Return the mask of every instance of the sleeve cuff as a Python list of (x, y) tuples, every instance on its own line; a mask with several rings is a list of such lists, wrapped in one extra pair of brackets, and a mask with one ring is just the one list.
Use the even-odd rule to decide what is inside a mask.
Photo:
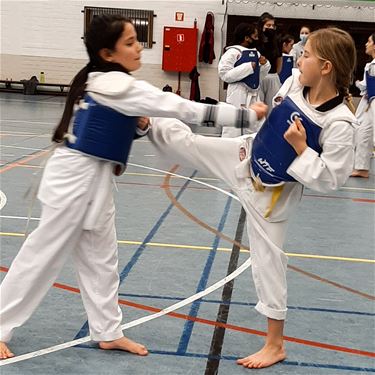
[(297, 179), (298, 177), (303, 176), (306, 172), (306, 166), (311, 164), (316, 158), (319, 155), (316, 151), (309, 147), (307, 147), (301, 155), (297, 156), (288, 168), (287, 171), (288, 174)]

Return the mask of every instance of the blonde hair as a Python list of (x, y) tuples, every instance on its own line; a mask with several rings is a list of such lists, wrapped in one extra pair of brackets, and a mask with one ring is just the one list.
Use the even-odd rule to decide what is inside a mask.
[(331, 75), (332, 82), (333, 82), (340, 94), (344, 95), (347, 104), (349, 108), (354, 114), (355, 108), (353, 104), (351, 95), (349, 93), (349, 87), (353, 81), (353, 75), (356, 64), (356, 49), (355, 44), (350, 34), (345, 31), (334, 27), (330, 28), (320, 29), (310, 33), (308, 39), (310, 42), (311, 46), (319, 59), (330, 61), (333, 67)]

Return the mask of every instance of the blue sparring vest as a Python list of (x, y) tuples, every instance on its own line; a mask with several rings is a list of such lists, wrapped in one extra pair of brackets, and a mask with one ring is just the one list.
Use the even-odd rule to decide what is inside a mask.
[(84, 96), (84, 103), (80, 107), (75, 116), (73, 126), (73, 134), (76, 138), (74, 143), (66, 141), (67, 147), (98, 158), (115, 162), (121, 165), (123, 170), (125, 168), (132, 143), (135, 135), (138, 117), (127, 116), (116, 111), (111, 108), (98, 103), (87, 94)]
[(292, 74), (293, 64), (294, 66), (294, 60), (292, 55), (283, 54), (282, 59), (282, 68), (280, 73), (279, 74), (280, 82), (283, 84), (288, 77)]
[(366, 71), (366, 87), (368, 100), (369, 104), (375, 97), (375, 76), (369, 74), (369, 71)]
[(251, 89), (256, 89), (259, 87), (260, 73), (260, 67), (259, 62), (258, 53), (256, 49), (248, 49), (250, 50), (246, 50), (242, 51), (242, 54), (240, 58), (236, 61), (234, 65), (235, 67), (241, 65), (241, 64), (250, 62), (254, 62), (256, 66), (255, 67), (254, 72), (246, 77), (245, 77), (239, 81), (244, 83)]
[(316, 124), (300, 110), (290, 97), (286, 96), (281, 103), (272, 110), (270, 115), (257, 134), (253, 142), (251, 158), (251, 166), (254, 177), (259, 177), (263, 185), (277, 185), (287, 181), (296, 181), (293, 177), (287, 174), (287, 170), (290, 165), (297, 156), (297, 154), (291, 145), (284, 139), (283, 135), (293, 121), (296, 116), (300, 118), (302, 124), (306, 130), (308, 146), (316, 151), (320, 154), (322, 149), (319, 143), (319, 138), (321, 130), (320, 126)]

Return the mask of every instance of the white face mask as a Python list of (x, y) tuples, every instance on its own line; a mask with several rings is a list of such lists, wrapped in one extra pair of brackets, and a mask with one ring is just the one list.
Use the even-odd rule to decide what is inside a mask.
[(304, 34), (300, 34), (300, 39), (303, 45), (304, 44), (305, 44), (307, 40), (308, 36), (309, 35)]

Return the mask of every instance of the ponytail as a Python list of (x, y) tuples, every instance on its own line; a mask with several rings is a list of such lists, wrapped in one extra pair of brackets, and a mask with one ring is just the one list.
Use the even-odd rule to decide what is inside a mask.
[(356, 110), (353, 100), (352, 96), (347, 88), (346, 89), (345, 87), (344, 92), (345, 103), (353, 114), (355, 114)]
[(64, 139), (64, 135), (68, 132), (69, 125), (73, 114), (73, 109), (74, 105), (83, 95), (88, 75), (91, 69), (91, 63), (89, 63), (77, 73), (72, 82), (67, 98), (65, 105), (64, 111), (61, 119), (53, 134), (52, 139), (53, 142), (61, 143)]

